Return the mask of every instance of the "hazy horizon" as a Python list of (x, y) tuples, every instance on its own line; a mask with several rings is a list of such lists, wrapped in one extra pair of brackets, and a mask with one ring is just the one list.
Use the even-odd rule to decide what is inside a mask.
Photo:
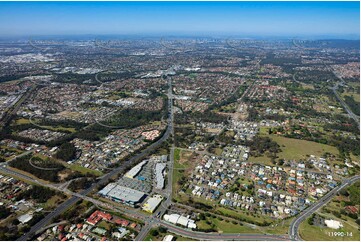
[(236, 35), (246, 37), (254, 36), (263, 37), (306, 37), (325, 36), (325, 38), (344, 38), (359, 39), (360, 32), (360, 25), (359, 21), (360, 11), (359, 2), (0, 2), (0, 37), (25, 36), (37, 36), (56, 35), (60, 36), (79, 35), (177, 35), (210, 36), (214, 35), (223, 36)]

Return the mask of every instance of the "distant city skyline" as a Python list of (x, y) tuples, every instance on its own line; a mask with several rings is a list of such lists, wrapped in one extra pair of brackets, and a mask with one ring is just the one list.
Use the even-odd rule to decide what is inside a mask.
[(360, 11), (359, 2), (351, 2), (0, 2), (0, 37), (34, 35), (84, 35), (88, 34), (103, 35), (136, 35), (160, 34), (225, 35), (266, 36), (318, 36), (348, 38), (359, 38), (360, 30)]

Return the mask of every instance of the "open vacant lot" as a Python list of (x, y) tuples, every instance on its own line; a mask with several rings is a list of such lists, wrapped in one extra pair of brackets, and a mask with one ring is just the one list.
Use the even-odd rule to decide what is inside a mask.
[[(282, 151), (277, 154), (279, 158), (289, 160), (294, 159), (298, 160), (307, 158), (307, 155), (311, 155), (320, 156), (327, 152), (337, 156), (339, 153), (336, 147), (331, 146), (310, 141), (288, 138), (280, 136), (274, 135), (266, 135), (279, 144)], [(271, 158), (264, 156), (258, 157), (250, 157), (248, 161), (262, 163), (267, 165), (271, 165)], [(266, 136), (265, 132), (262, 133)]]

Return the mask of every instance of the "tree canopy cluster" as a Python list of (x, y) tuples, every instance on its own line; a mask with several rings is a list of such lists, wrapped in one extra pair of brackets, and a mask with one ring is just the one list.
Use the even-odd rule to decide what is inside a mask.
[(67, 143), (63, 143), (59, 148), (56, 154), (55, 153), (55, 157), (62, 160), (67, 161), (73, 160), (76, 156), (77, 149), (76, 148), (73, 143), (65, 142)]
[(58, 173), (63, 170), (66, 168), (61, 164), (55, 161), (51, 160), (49, 160), (38, 166), (48, 168), (58, 168), (55, 170), (49, 170), (39, 169), (31, 165), (29, 162), (31, 155), (27, 156), (19, 157), (14, 160), (10, 161), (9, 164), (10, 166), (27, 172), (41, 179), (53, 182), (58, 182), (59, 180)]

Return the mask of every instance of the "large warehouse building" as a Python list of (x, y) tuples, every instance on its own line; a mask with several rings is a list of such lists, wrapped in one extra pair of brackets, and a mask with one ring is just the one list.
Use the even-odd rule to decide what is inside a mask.
[(143, 201), (146, 196), (146, 194), (142, 192), (126, 187), (113, 183), (109, 183), (109, 184), (97, 193), (100, 195), (111, 199), (114, 201), (120, 202), (126, 204), (130, 206), (135, 207), (140, 203)]

